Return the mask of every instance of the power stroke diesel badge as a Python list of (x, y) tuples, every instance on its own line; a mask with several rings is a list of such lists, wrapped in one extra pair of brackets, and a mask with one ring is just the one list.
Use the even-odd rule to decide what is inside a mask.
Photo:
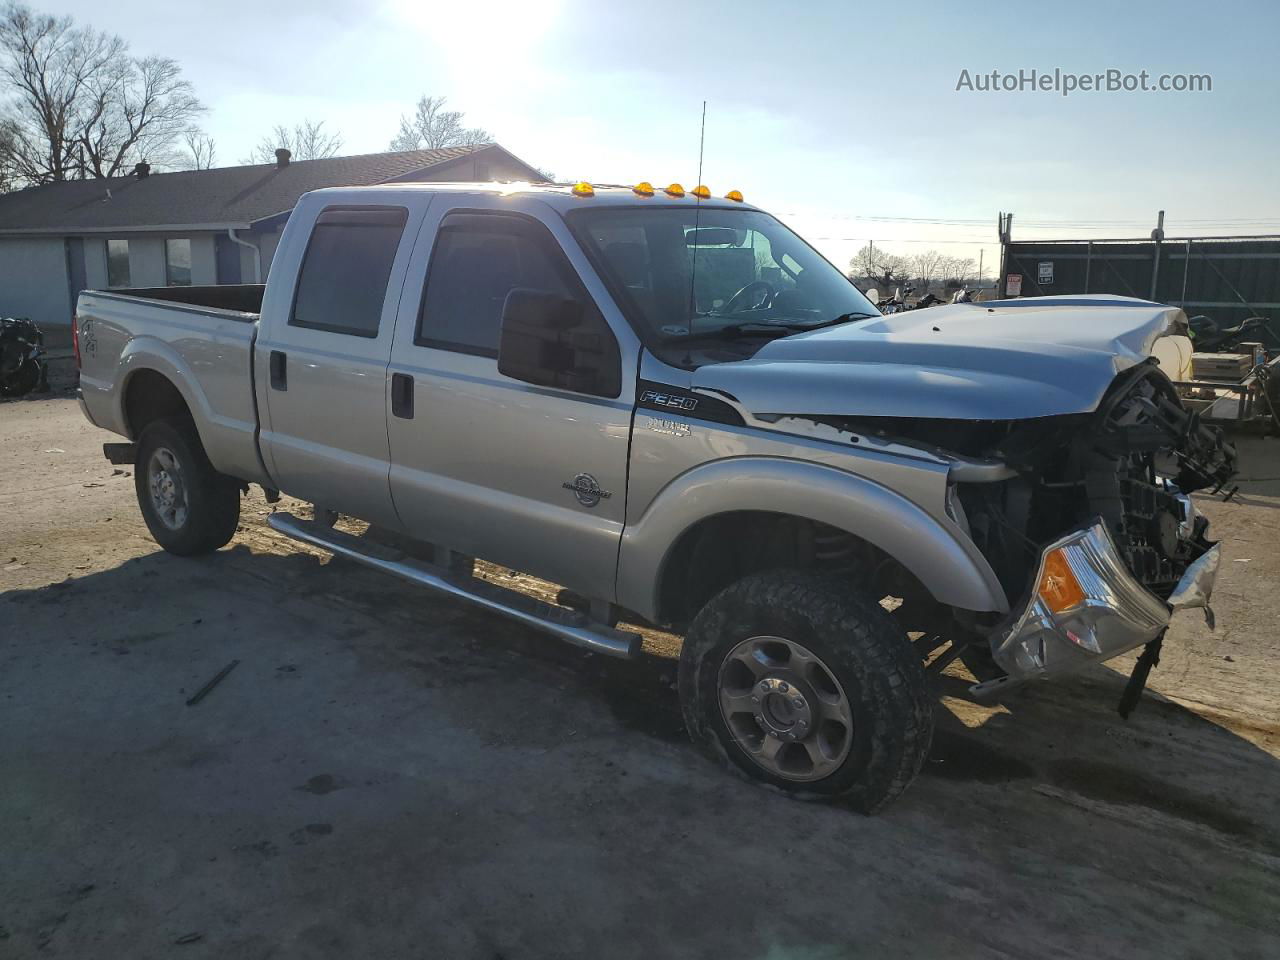
[(572, 491), (579, 503), (585, 507), (592, 508), (598, 505), (602, 499), (611, 498), (611, 493), (602, 489), (594, 477), (585, 473), (579, 473), (573, 481), (562, 484), (563, 488)]

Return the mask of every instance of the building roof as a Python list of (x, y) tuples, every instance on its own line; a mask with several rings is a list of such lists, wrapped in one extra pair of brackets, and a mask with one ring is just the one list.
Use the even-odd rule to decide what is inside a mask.
[(0, 195), (0, 234), (69, 234), (117, 231), (242, 227), (291, 210), (303, 193), (324, 187), (369, 185), (415, 179), (427, 171), (436, 176), (456, 167), (457, 179), (477, 180), (476, 163), (495, 155), (527, 169), (530, 179), (541, 179), (539, 172), (494, 143), (482, 145), (293, 161), (281, 169), (274, 163), (102, 179), (62, 181)]

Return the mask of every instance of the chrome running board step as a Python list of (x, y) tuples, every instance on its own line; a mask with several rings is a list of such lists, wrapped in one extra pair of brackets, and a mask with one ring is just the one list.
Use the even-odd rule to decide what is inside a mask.
[(500, 614), (595, 652), (627, 659), (638, 657), (642, 641), (640, 634), (617, 630), (594, 622), (580, 612), (557, 606), (477, 578), (460, 576), (378, 544), (372, 543), (316, 522), (304, 520), (285, 512), (275, 512), (268, 517), (269, 526), (281, 534)]

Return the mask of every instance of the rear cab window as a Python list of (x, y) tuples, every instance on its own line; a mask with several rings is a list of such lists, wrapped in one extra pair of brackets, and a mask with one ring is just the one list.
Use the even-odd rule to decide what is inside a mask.
[(377, 337), (389, 278), (409, 214), (403, 207), (328, 207), (316, 218), (300, 271), (288, 325), (365, 338)]

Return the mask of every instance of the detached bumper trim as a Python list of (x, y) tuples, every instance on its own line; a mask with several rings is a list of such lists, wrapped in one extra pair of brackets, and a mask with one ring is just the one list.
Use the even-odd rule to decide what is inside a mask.
[[(1172, 607), (1152, 594), (1130, 574), (1100, 518), (1043, 548), (1033, 584), (1040, 584), (1048, 555), (1060, 549), (1086, 597), (1082, 602), (1058, 614), (1051, 611), (1034, 589), (1024, 609), (992, 639), (993, 656), (1012, 682), (1061, 675), (1113, 657), (1151, 641), (1168, 626)], [(1215, 546), (1188, 569), (1174, 596), (1190, 578), (1197, 586), (1194, 591), (1207, 597), (1217, 565)]]

